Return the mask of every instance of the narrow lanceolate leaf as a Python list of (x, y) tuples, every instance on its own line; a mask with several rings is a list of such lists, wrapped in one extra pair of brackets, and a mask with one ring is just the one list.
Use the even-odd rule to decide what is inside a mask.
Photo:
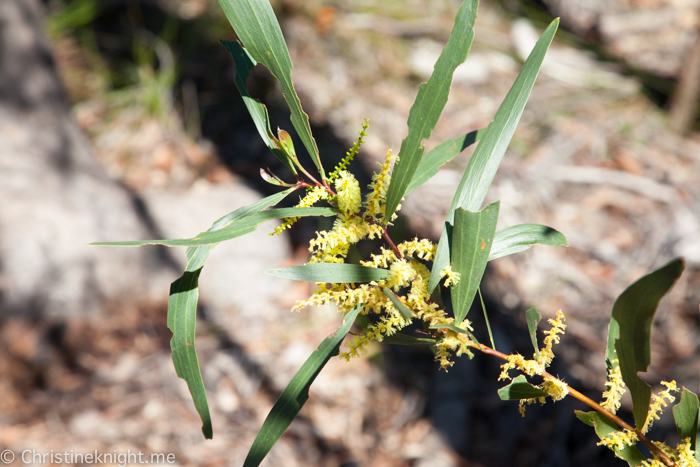
[(243, 467), (257, 467), (299, 412), (309, 397), (309, 388), (322, 369), (331, 358), (339, 353), (339, 348), (363, 305), (359, 304), (344, 316), (343, 325), (334, 333), (323, 341), (297, 372), (274, 405), (264, 422), (248, 454)]
[(466, 60), (474, 37), (474, 24), (479, 0), (464, 0), (456, 16), (454, 26), (447, 43), (436, 63), (432, 74), (427, 83), (421, 84), (415, 101), (410, 111), (408, 121), (408, 135), (402, 142), (397, 162), (394, 167), (387, 194), (384, 224), (388, 223), (404, 195), (421, 161), (425, 149), (423, 141), (429, 138), (446, 104), (452, 81), (454, 70)]
[[(479, 210), (516, 128), (536, 79), (546, 53), (552, 41), (559, 23), (557, 18), (546, 29), (526, 61), (519, 75), (496, 113), (494, 120), (490, 123), (476, 148), (459, 185), (447, 216), (447, 223), (453, 223), (455, 209), (461, 207), (470, 211)], [(439, 242), (429, 283), (429, 292), (432, 292), (439, 282), (439, 272), (447, 266), (450, 256), (447, 232), (443, 229)]]
[(492, 260), (529, 249), (533, 245), (538, 244), (554, 246), (569, 246), (565, 236), (553, 228), (537, 224), (520, 224), (496, 232), (489, 259)]
[(481, 129), (466, 134), (458, 138), (445, 141), (434, 148), (423, 156), (404, 195), (405, 196), (426, 182), (437, 174), (441, 166), (453, 159), (465, 149), (480, 140), (486, 129)]
[(381, 289), (386, 297), (387, 296), (406, 322), (410, 322), (413, 316), (412, 312), (409, 307), (405, 305), (397, 295), (386, 286)]
[[(699, 411), (700, 406), (697, 395), (684, 388), (682, 393), (680, 402), (673, 408), (673, 416), (679, 437), (682, 442), (688, 437), (690, 440), (690, 448), (695, 451), (698, 431)], [(696, 452), (696, 458), (700, 457)]]
[(286, 208), (272, 209), (255, 213), (241, 218), (236, 218), (228, 221), (218, 230), (209, 230), (189, 239), (166, 239), (135, 241), (109, 242), (92, 243), (91, 245), (104, 246), (135, 246), (159, 244), (169, 246), (196, 246), (217, 243), (239, 237), (252, 232), (261, 224), (270, 220), (291, 217), (318, 216), (328, 217), (337, 215), (338, 211), (331, 208)]
[[(172, 333), (171, 346), (173, 362), (178, 376), (186, 381), (194, 403), (203, 423), (202, 430), (205, 437), (211, 439), (213, 434), (211, 421), (206, 394), (199, 367), (197, 355), (195, 349), (195, 335), (198, 294), (198, 279), (209, 252), (214, 248), (215, 244), (187, 248), (186, 254), (187, 260), (187, 266), (183, 275), (171, 284), (168, 306), (167, 324)], [(278, 203), (294, 190), (290, 189), (262, 199), (250, 206), (243, 207), (223, 217), (214, 223), (209, 231), (214, 231), (223, 227), (232, 221), (250, 216), (270, 206)]]
[(474, 299), (485, 270), (494, 238), (500, 203), (496, 202), (485, 207), (482, 211), (475, 213), (460, 208), (456, 211), (452, 242), (452, 255), (451, 262), (453, 271), (460, 274), (460, 280), (451, 288), (451, 296), (455, 319), (455, 323), (461, 323), (465, 318)]
[[(575, 412), (579, 420), (594, 428), (597, 435), (600, 439), (609, 436), (612, 432), (620, 431), (616, 424), (599, 413), (594, 411), (588, 412), (577, 411)], [(640, 466), (646, 458), (644, 457), (636, 446), (626, 446), (622, 449), (612, 448), (616, 456), (626, 461), (630, 466), (635, 467)]]
[(683, 259), (677, 259), (643, 277), (628, 287), (615, 301), (609, 326), (608, 344), (606, 351), (606, 359), (609, 369), (619, 364), (623, 380), (629, 389), (633, 403), (633, 413), (637, 429), (641, 429), (646, 422), (651, 396), (651, 387), (638, 376), (638, 372), (646, 372), (651, 359), (651, 328), (655, 312), (662, 297), (668, 292), (684, 270)]
[(266, 273), (281, 278), (300, 281), (323, 283), (352, 283), (367, 282), (386, 279), (388, 276), (388, 270), (379, 268), (367, 267), (355, 264), (335, 263), (312, 263), (302, 266), (295, 266), (277, 269), (267, 270)]
[(539, 361), (540, 356), (536, 332), (537, 330), (537, 326), (542, 317), (535, 307), (532, 307), (526, 311), (526, 319), (529, 332), (530, 336), (535, 352), (536, 359)]
[(226, 48), (233, 58), (234, 61), (235, 73), (234, 81), (253, 120), (259, 134), (265, 144), (281, 162), (296, 174), (296, 170), (294, 165), (287, 154), (274, 143), (274, 135), (270, 127), (268, 112), (265, 106), (258, 100), (251, 97), (248, 91), (247, 84), (248, 77), (256, 62), (244, 48), (236, 41), (221, 41), (222, 45)]
[(436, 339), (423, 338), (419, 338), (412, 336), (405, 335), (405, 334), (398, 333), (390, 336), (385, 336), (381, 343), (392, 345), (407, 345), (411, 346), (420, 345), (433, 345), (437, 343)]
[(291, 79), (292, 62), (279, 25), (268, 0), (218, 0), (227, 18), (246, 49), (254, 60), (264, 65), (280, 83), (283, 95), (291, 111), (291, 121), (299, 136), (318, 169), (322, 171), (318, 151), (315, 141), (312, 136), (307, 113), (303, 112), (302, 108)]
[(498, 394), (501, 400), (516, 400), (537, 398), (546, 396), (547, 392), (529, 383), (523, 375), (519, 375), (508, 385), (498, 390)]

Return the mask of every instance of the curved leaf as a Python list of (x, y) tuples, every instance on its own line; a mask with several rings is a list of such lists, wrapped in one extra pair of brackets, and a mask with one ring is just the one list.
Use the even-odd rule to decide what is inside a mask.
[[(596, 411), (587, 412), (577, 411), (576, 415), (581, 421), (590, 426), (594, 427), (597, 436), (601, 439), (608, 436), (613, 432), (620, 431), (616, 424)], [(646, 460), (637, 447), (627, 445), (622, 449), (612, 449), (616, 456), (628, 462), (629, 465), (634, 467), (642, 465), (642, 461)]]
[(248, 92), (247, 79), (256, 62), (238, 41), (220, 41), (231, 55), (234, 61), (235, 73), (234, 81), (253, 120), (259, 134), (266, 145), (277, 158), (294, 173), (297, 173), (294, 165), (287, 154), (274, 143), (274, 135), (270, 127), (268, 112), (265, 106), (257, 99), (252, 98)]
[[(199, 367), (195, 346), (196, 317), (198, 297), (198, 279), (208, 254), (217, 244), (211, 244), (202, 246), (187, 248), (186, 252), (187, 260), (187, 266), (183, 275), (171, 284), (168, 304), (167, 325), (173, 334), (170, 342), (173, 362), (178, 376), (186, 381), (194, 403), (203, 423), (202, 430), (205, 438), (211, 439), (213, 435), (211, 420), (204, 386)], [(222, 228), (235, 220), (248, 217), (270, 206), (278, 203), (295, 189), (290, 189), (262, 199), (250, 206), (243, 207), (217, 220), (209, 230), (214, 231)]]
[(259, 465), (299, 412), (309, 397), (309, 388), (320, 372), (332, 356), (338, 355), (340, 345), (347, 334), (363, 305), (359, 304), (345, 315), (343, 324), (338, 330), (323, 341), (320, 345), (305, 362), (292, 379), (274, 405), (264, 422), (244, 462), (244, 467), (254, 467)]
[(494, 237), (499, 210), (499, 201), (485, 207), (482, 211), (475, 213), (460, 208), (456, 211), (452, 242), (452, 265), (453, 271), (460, 274), (460, 279), (451, 289), (451, 296), (455, 319), (455, 323), (461, 323), (466, 316), (475, 297), (486, 266)]
[(498, 390), (498, 394), (501, 400), (516, 400), (537, 398), (546, 396), (547, 392), (529, 383), (523, 375), (519, 375), (508, 385)]
[(436, 339), (424, 338), (419, 338), (399, 333), (397, 333), (390, 336), (385, 336), (381, 343), (385, 344), (394, 345), (433, 345), (437, 343)]
[(424, 148), (423, 141), (429, 138), (447, 102), (454, 70), (466, 60), (474, 38), (474, 25), (479, 0), (464, 0), (456, 16), (454, 26), (447, 43), (436, 63), (432, 74), (427, 83), (421, 84), (415, 101), (410, 111), (408, 121), (408, 135), (402, 142), (398, 157), (394, 167), (387, 194), (384, 224), (388, 223), (405, 193), (423, 157)]
[(537, 224), (519, 224), (496, 232), (490, 255), (488, 260), (493, 260), (505, 256), (529, 249), (533, 245), (538, 244), (554, 246), (569, 246), (565, 236), (553, 228)]
[[(468, 165), (454, 197), (445, 223), (453, 224), (455, 210), (460, 207), (470, 211), (477, 211), (481, 206), (521, 116), (545, 56), (559, 24), (559, 20), (555, 19), (544, 32), (526, 61), (519, 75), (496, 113), (493, 121), (489, 124)], [(429, 283), (429, 292), (433, 291), (439, 282), (439, 274), (450, 261), (449, 242), (446, 229), (443, 228), (433, 266)]]
[(400, 313), (405, 321), (408, 322), (412, 321), (413, 316), (412, 312), (409, 307), (405, 305), (397, 295), (386, 286), (381, 289), (386, 297), (387, 296)]
[(252, 232), (261, 224), (269, 220), (290, 217), (319, 216), (328, 217), (338, 215), (338, 210), (330, 208), (284, 208), (272, 209), (229, 220), (217, 230), (210, 230), (201, 233), (190, 239), (167, 239), (136, 241), (109, 242), (91, 243), (91, 245), (104, 246), (135, 246), (159, 244), (169, 246), (196, 246), (217, 243), (239, 237)]
[[(698, 424), (700, 412), (700, 404), (697, 395), (684, 388), (683, 389), (680, 402), (674, 406), (672, 410), (678, 434), (681, 441), (689, 437), (691, 449), (695, 451), (698, 432)], [(696, 451), (696, 460), (700, 455)]]
[(535, 307), (532, 307), (526, 311), (526, 319), (529, 332), (530, 336), (535, 352), (536, 359), (539, 361), (540, 357), (538, 344), (536, 332), (537, 330), (537, 326), (542, 317)]
[(388, 270), (379, 268), (366, 267), (361, 265), (340, 263), (313, 263), (302, 266), (295, 266), (277, 269), (266, 270), (266, 274), (286, 279), (301, 281), (325, 283), (344, 283), (367, 282), (386, 279), (388, 276)]
[(292, 62), (278, 22), (268, 0), (218, 0), (227, 18), (246, 49), (254, 60), (264, 65), (280, 83), (282, 93), (291, 111), (291, 121), (299, 136), (319, 171), (322, 171), (318, 149), (312, 135), (307, 114), (303, 112), (300, 101), (294, 89), (291, 77)]
[(609, 369), (619, 364), (622, 377), (632, 396), (634, 417), (637, 429), (641, 429), (646, 422), (651, 396), (651, 387), (638, 376), (638, 372), (646, 372), (651, 360), (651, 328), (655, 312), (662, 297), (668, 292), (684, 270), (683, 259), (676, 259), (641, 278), (627, 288), (615, 301), (609, 326), (608, 344), (606, 351), (606, 359)]
[(480, 140), (486, 129), (481, 129), (466, 134), (458, 138), (445, 141), (434, 148), (423, 156), (407, 189), (404, 195), (405, 196), (426, 182), (437, 174), (441, 166), (450, 161), (468, 147)]

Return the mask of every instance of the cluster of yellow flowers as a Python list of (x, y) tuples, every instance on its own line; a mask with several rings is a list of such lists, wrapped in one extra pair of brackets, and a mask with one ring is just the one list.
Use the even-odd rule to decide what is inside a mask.
[[(675, 450), (663, 442), (659, 442), (653, 441), (653, 444), (657, 446), (660, 450), (666, 454), (677, 467), (700, 467), (700, 463), (696, 459), (696, 451), (691, 448), (691, 443), (689, 438), (687, 438), (678, 444)], [(667, 467), (659, 458), (655, 457), (648, 460), (642, 461), (640, 465), (643, 467)]]
[[(347, 359), (361, 354), (371, 341), (382, 341), (411, 323), (412, 319), (405, 319), (384, 291), (385, 287), (398, 293), (404, 291), (400, 298), (412, 312), (412, 318), (423, 320), (429, 325), (454, 324), (454, 320), (435, 303), (431, 301), (428, 287), (430, 271), (424, 263), (434, 259), (438, 247), (426, 239), (414, 239), (396, 245), (396, 250), (381, 248), (381, 253), (372, 255), (370, 260), (359, 262), (364, 266), (388, 269), (388, 279), (362, 284), (317, 284), (318, 288), (311, 297), (296, 304), (294, 310), (313, 305), (336, 304), (341, 312), (347, 312), (359, 303), (363, 305), (362, 313), (366, 315), (373, 313), (378, 316), (375, 322), (367, 326), (361, 336), (357, 336), (348, 344), (349, 352), (340, 355)], [(347, 256), (350, 246), (364, 239), (380, 238), (383, 234), (382, 220), (384, 215), (386, 195), (390, 179), (390, 170), (394, 157), (389, 149), (380, 170), (374, 174), (363, 203), (359, 184), (353, 175), (344, 169), (347, 163), (332, 172), (336, 190), (335, 200), (342, 214), (338, 216), (331, 230), (317, 232), (316, 237), (310, 241), (310, 263), (343, 263)], [(465, 353), (472, 356), (467, 347), (476, 345), (467, 335), (447, 330), (437, 344), (436, 358), (444, 369), (453, 364), (449, 359), (451, 352), (461, 355)], [(456, 284), (460, 277), (448, 267), (441, 274), (447, 286)], [(348, 156), (355, 155), (367, 126), (363, 125), (363, 130), (355, 146), (349, 151)], [(458, 326), (471, 331), (470, 322), (466, 320)], [(310, 191), (302, 203), (313, 200), (309, 196), (319, 191)], [(313, 201), (324, 198), (321, 193)]]
[(600, 405), (614, 414), (617, 412), (621, 404), (621, 399), (626, 390), (625, 384), (622, 377), (619, 365), (617, 363), (617, 359), (612, 362), (614, 364), (613, 368), (608, 370), (608, 380), (605, 384), (607, 390), (602, 394), (603, 400)]
[[(534, 357), (532, 360), (525, 359), (521, 354), (513, 354), (508, 356), (508, 360), (500, 366), (502, 370), (498, 380), (506, 380), (510, 379), (509, 370), (516, 369), (529, 376), (539, 375), (544, 377), (544, 382), (537, 387), (545, 391), (550, 398), (554, 401), (562, 400), (568, 393), (568, 387), (563, 381), (548, 375), (542, 375), (555, 357), (552, 349), (553, 345), (559, 343), (561, 334), (564, 334), (566, 326), (564, 323), (565, 317), (560, 309), (554, 318), (547, 321), (552, 326), (550, 330), (545, 331), (544, 345)], [(539, 400), (540, 404), (545, 402), (545, 397), (540, 398), (526, 399), (520, 399), (520, 413), (524, 416), (525, 410), (525, 406)]]

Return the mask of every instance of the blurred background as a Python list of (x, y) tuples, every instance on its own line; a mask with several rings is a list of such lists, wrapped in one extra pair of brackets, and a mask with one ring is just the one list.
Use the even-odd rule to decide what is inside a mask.
[[(265, 276), (264, 270), (305, 262), (309, 237), (324, 224), (304, 221), (282, 236), (269, 236), (275, 224), (265, 224), (254, 234), (216, 246), (202, 273), (197, 345), (214, 424), (214, 440), (205, 441), (185, 383), (176, 377), (170, 357), (166, 314), (168, 286), (184, 269), (184, 249), (88, 247), (88, 242), (192, 236), (223, 215), (277, 191), (259, 178), (260, 166), (287, 175), (260, 140), (234, 86), (232, 61), (218, 41), (236, 38), (215, 0), (3, 0), (0, 15), (0, 448), (14, 451), (174, 453), (178, 465), (240, 465), (270, 407), (304, 360), (341, 321), (330, 307), (289, 313), (295, 301), (309, 296), (310, 286)], [(686, 259), (687, 270), (656, 314), (649, 383), (672, 379), (696, 393), (699, 389), (700, 219), (700, 141), (698, 113), (700, 0), (483, 1), (477, 18), (475, 42), (466, 64), (457, 70), (448, 105), (427, 147), (488, 125), (543, 28), (557, 15), (563, 22), (487, 200), (501, 200), (500, 228), (531, 221), (551, 226), (567, 235), (571, 248), (539, 247), (491, 262), (482, 287), (499, 351), (531, 353), (523, 312), (533, 305), (548, 319), (562, 308), (569, 324), (551, 371), (598, 401), (605, 381), (604, 352), (612, 302), (633, 280), (679, 255)], [(586, 408), (573, 400), (529, 407), (526, 418), (496, 395), (499, 362), (484, 356), (459, 360), (449, 372), (439, 371), (428, 349), (375, 346), (366, 358), (329, 364), (312, 387), (310, 401), (265, 461), (267, 466), (499, 466), (622, 465), (572, 413)], [(419, 84), (427, 79), (451, 29), (460, 2), (453, 0), (274, 0), (294, 64), (294, 80), (327, 168), (341, 158), (369, 116), (371, 126), (356, 166), (367, 182), (388, 148), (398, 149), (407, 131), (405, 122)], [(470, 157), (467, 150), (405, 201), (393, 238), (438, 237), (453, 194)], [(273, 127), (292, 128), (279, 88), (265, 69), (254, 69), (250, 91), (268, 106)], [(678, 442), (670, 412), (653, 426), (652, 438)], [(469, 314), (484, 339), (481, 311)], [(620, 412), (631, 421), (629, 400)]]

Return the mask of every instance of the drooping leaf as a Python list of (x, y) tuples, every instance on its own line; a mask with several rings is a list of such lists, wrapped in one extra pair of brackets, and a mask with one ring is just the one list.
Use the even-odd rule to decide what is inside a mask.
[(538, 398), (547, 396), (547, 392), (529, 383), (524, 375), (519, 375), (508, 385), (498, 390), (498, 394), (501, 400), (516, 400)]
[(236, 74), (235, 73), (234, 81), (253, 120), (259, 134), (265, 144), (276, 157), (295, 174), (297, 173), (294, 165), (286, 153), (275, 144), (273, 135), (270, 125), (268, 113), (266, 107), (257, 99), (252, 98), (248, 92), (247, 81), (249, 75), (256, 63), (245, 48), (242, 47), (238, 41), (221, 41), (222, 44), (233, 57)]
[(229, 220), (218, 230), (209, 230), (189, 239), (166, 239), (135, 241), (107, 242), (92, 243), (91, 245), (104, 246), (135, 246), (159, 244), (169, 246), (196, 246), (217, 243), (239, 237), (252, 232), (261, 224), (269, 220), (290, 217), (319, 216), (328, 217), (337, 215), (338, 211), (331, 208), (313, 207), (309, 208), (284, 208), (272, 209), (255, 213), (244, 217)]
[(610, 369), (619, 364), (623, 380), (629, 389), (633, 403), (633, 413), (637, 429), (641, 429), (646, 422), (651, 396), (651, 387), (638, 376), (638, 372), (646, 372), (651, 359), (651, 328), (655, 312), (662, 297), (669, 291), (684, 269), (683, 259), (676, 259), (641, 278), (627, 288), (615, 301), (609, 326), (608, 344), (606, 351), (606, 360)]
[(411, 310), (406, 306), (396, 294), (387, 287), (385, 285), (382, 289), (384, 295), (388, 297), (392, 303), (397, 309), (401, 314), (403, 318), (406, 322), (410, 322), (413, 317)]
[(329, 283), (346, 283), (367, 282), (386, 279), (388, 276), (388, 270), (379, 268), (367, 267), (361, 265), (341, 263), (313, 263), (302, 266), (293, 266), (284, 268), (267, 270), (266, 273), (277, 277), (291, 280), (312, 282)]
[(299, 136), (318, 169), (322, 171), (318, 150), (315, 141), (312, 136), (307, 113), (303, 112), (299, 99), (295, 91), (291, 78), (292, 64), (290, 56), (279, 25), (270, 4), (269, 0), (219, 0), (220, 5), (233, 28), (253, 60), (263, 64), (280, 83), (282, 93), (291, 111), (291, 121)]
[[(196, 409), (202, 420), (202, 429), (204, 436), (208, 439), (212, 438), (213, 432), (206, 394), (199, 367), (195, 346), (196, 317), (198, 296), (198, 279), (208, 254), (217, 244), (211, 244), (202, 246), (186, 248), (187, 263), (186, 270), (181, 277), (171, 284), (168, 304), (167, 325), (173, 334), (170, 342), (173, 362), (178, 376), (186, 381)], [(240, 208), (216, 221), (209, 231), (215, 231), (222, 228), (232, 221), (250, 216), (270, 206), (277, 204), (294, 190), (290, 189), (262, 199), (250, 206)]]
[(399, 333), (397, 333), (390, 336), (385, 336), (381, 343), (393, 345), (433, 345), (437, 342), (435, 339), (425, 338), (419, 338)]
[(464, 0), (455, 18), (454, 26), (447, 43), (436, 63), (432, 74), (427, 83), (421, 84), (415, 101), (410, 111), (408, 121), (408, 135), (402, 142), (397, 161), (394, 168), (387, 194), (384, 224), (388, 223), (405, 193), (423, 157), (424, 148), (423, 141), (429, 138), (446, 104), (451, 85), (454, 70), (466, 60), (474, 37), (474, 25), (479, 0)]
[[(526, 61), (519, 75), (496, 113), (494, 120), (490, 123), (476, 148), (459, 185), (447, 216), (446, 224), (453, 224), (455, 210), (460, 207), (473, 212), (479, 210), (519, 121), (546, 53), (557, 29), (559, 21), (555, 19), (544, 32)], [(440, 280), (439, 273), (446, 267), (450, 260), (450, 256), (447, 231), (443, 229), (438, 245), (429, 283), (429, 292), (432, 292)]]
[(493, 260), (505, 256), (529, 249), (533, 245), (538, 244), (554, 246), (563, 246), (568, 247), (569, 245), (564, 235), (552, 228), (537, 224), (519, 224), (496, 232), (490, 255), (489, 260)]
[(243, 467), (254, 467), (258, 466), (299, 412), (309, 397), (309, 388), (322, 369), (333, 356), (338, 355), (340, 345), (347, 334), (363, 305), (359, 304), (345, 315), (343, 324), (338, 330), (323, 341), (320, 345), (305, 362), (292, 379), (274, 405), (264, 422), (247, 456)]
[(460, 274), (460, 279), (451, 289), (451, 296), (455, 319), (455, 323), (460, 323), (464, 320), (475, 297), (485, 270), (494, 237), (500, 204), (496, 202), (485, 207), (482, 211), (475, 213), (458, 208), (456, 212), (452, 243), (452, 255), (451, 262), (453, 271)]
[[(680, 440), (683, 441), (688, 437), (690, 440), (690, 448), (695, 451), (698, 432), (698, 425), (700, 414), (700, 404), (698, 400), (698, 396), (685, 388), (683, 388), (680, 402), (674, 406), (672, 411), (675, 423)], [(696, 453), (696, 458), (700, 458), (700, 455)]]
[(450, 161), (468, 147), (480, 140), (486, 129), (479, 130), (470, 132), (458, 138), (445, 141), (434, 148), (423, 156), (409, 185), (404, 195), (405, 196), (426, 182), (437, 174), (441, 166)]
[[(582, 422), (594, 428), (597, 436), (601, 439), (616, 431), (620, 431), (616, 424), (596, 411), (587, 412), (577, 411), (576, 415)], [(636, 446), (626, 446), (622, 449), (612, 449), (616, 456), (626, 461), (630, 466), (635, 467), (642, 465), (642, 461), (647, 460)]]
[(540, 358), (539, 349), (536, 332), (537, 330), (537, 326), (542, 317), (535, 307), (532, 307), (526, 311), (526, 319), (529, 332), (532, 343), (535, 351), (536, 359), (539, 361)]

